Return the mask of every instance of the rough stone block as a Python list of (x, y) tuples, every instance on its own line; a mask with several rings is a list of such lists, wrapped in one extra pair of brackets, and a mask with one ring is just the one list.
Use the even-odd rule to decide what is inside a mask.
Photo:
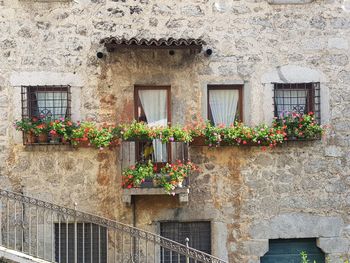
[(345, 253), (349, 251), (349, 240), (345, 238), (320, 238), (318, 239), (317, 240), (317, 246), (322, 249), (325, 253)]
[(325, 149), (325, 156), (330, 157), (341, 157), (343, 154), (343, 152), (341, 148), (333, 145), (329, 146), (328, 145)]
[(331, 49), (348, 49), (348, 41), (346, 39), (342, 38), (332, 38), (328, 39), (328, 48)]

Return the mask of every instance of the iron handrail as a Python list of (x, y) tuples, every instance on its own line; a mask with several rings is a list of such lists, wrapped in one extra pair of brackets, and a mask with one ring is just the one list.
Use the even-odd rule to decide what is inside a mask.
[(88, 213), (69, 208), (45, 201), (35, 198), (27, 196), (14, 192), (2, 189), (0, 189), (0, 197), (4, 197), (13, 200), (49, 210), (68, 216), (72, 216), (78, 221), (95, 224), (101, 226), (118, 230), (130, 235), (130, 236), (140, 238), (158, 245), (169, 250), (199, 262), (212, 263), (228, 263), (228, 262), (206, 253), (187, 246), (158, 235), (152, 233), (126, 224)]

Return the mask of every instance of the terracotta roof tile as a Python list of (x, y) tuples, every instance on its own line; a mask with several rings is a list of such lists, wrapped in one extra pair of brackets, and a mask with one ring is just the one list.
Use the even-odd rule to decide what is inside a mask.
[(108, 37), (101, 40), (100, 43), (106, 45), (107, 49), (111, 49), (120, 47), (129, 48), (158, 48), (177, 49), (184, 48), (200, 50), (202, 49), (202, 46), (206, 44), (204, 40), (200, 39), (194, 39), (188, 38), (190, 39), (181, 38), (177, 39), (171, 38), (166, 39), (164, 38), (157, 39), (153, 38), (149, 39), (141, 38), (142, 39), (132, 38), (129, 39), (113, 37)]

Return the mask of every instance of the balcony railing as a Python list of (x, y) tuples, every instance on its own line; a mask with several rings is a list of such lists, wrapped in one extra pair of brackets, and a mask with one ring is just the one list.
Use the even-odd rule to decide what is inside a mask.
[(152, 262), (156, 263), (197, 262), (228, 263), (223, 260), (152, 233), (108, 219), (60, 206), (16, 193), (0, 189), (0, 246), (21, 252), (34, 257), (43, 259), (49, 262), (68, 263), (119, 263), (123, 262), (144, 263)]

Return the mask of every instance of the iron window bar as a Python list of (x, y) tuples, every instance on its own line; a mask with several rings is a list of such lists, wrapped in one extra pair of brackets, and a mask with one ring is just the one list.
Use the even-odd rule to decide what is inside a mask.
[(293, 112), (301, 114), (306, 114), (310, 112), (314, 112), (314, 115), (317, 122), (320, 123), (321, 118), (320, 99), (320, 83), (310, 82), (312, 83), (272, 83), (274, 87), (273, 86), (274, 97), (273, 95), (274, 115), (275, 117), (279, 118), (288, 112)]
[[(21, 86), (21, 97), (22, 119), (31, 119), (35, 118), (40, 119), (45, 119), (56, 120), (61, 118), (70, 119), (71, 117), (71, 87), (68, 85), (53, 85), (45, 86), (40, 85), (36, 86)], [(29, 144), (25, 141), (25, 136), (23, 133), (23, 145), (42, 145), (63, 144), (60, 142), (54, 142), (49, 138), (47, 142), (37, 142)]]

